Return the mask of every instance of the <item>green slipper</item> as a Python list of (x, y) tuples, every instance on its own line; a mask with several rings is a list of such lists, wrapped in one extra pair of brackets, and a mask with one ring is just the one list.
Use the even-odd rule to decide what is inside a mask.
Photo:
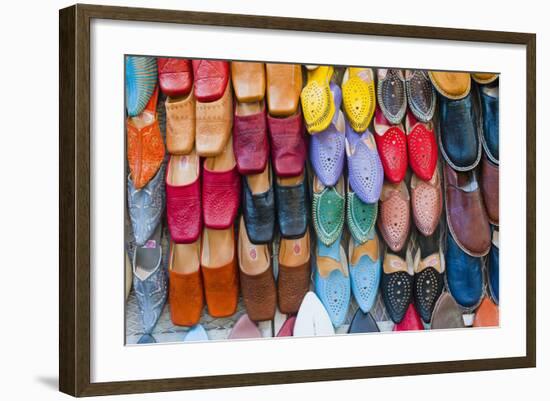
[(369, 236), (375, 225), (378, 213), (378, 202), (372, 203), (365, 203), (355, 194), (348, 181), (347, 190), (347, 200), (346, 217), (348, 228), (355, 240), (361, 244), (366, 242), (369, 238)]
[(342, 176), (334, 187), (327, 187), (323, 185), (316, 175), (313, 182), (313, 201), (312, 214), (314, 226), (318, 239), (324, 244), (328, 246), (335, 242), (340, 236), (343, 230), (345, 215), (345, 207), (344, 184)]

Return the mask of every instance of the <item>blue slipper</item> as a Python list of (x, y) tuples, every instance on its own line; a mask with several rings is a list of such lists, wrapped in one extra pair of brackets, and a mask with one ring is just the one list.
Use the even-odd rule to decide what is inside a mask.
[(157, 81), (157, 65), (156, 58), (152, 57), (130, 56), (125, 57), (125, 85), (126, 105), (129, 117), (136, 116), (142, 112), (146, 106), (155, 88)]
[(381, 259), (379, 253), (379, 241), (375, 230), (372, 230), (367, 242), (360, 244), (350, 237), (348, 250), (352, 292), (361, 310), (365, 313), (371, 310), (375, 302), (379, 287), (381, 278)]
[(190, 329), (185, 337), (184, 342), (201, 341), (208, 341), (209, 339), (207, 334), (205, 330), (202, 325), (198, 324), (197, 324)]

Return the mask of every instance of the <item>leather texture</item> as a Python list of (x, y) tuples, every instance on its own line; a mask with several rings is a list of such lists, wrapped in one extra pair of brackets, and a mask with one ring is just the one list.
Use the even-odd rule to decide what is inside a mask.
[(170, 154), (182, 155), (189, 154), (193, 149), (195, 141), (196, 122), (195, 117), (195, 99), (192, 90), (187, 97), (181, 98), (167, 98), (165, 102), (166, 116), (166, 145), (167, 149)]
[(445, 291), (439, 298), (434, 308), (431, 321), (431, 330), (442, 329), (464, 328), (465, 326), (461, 309), (449, 292)]
[[(314, 271), (314, 280), (315, 292), (328, 313), (333, 325), (337, 328), (344, 323), (350, 303), (351, 291), (351, 285), (345, 252), (341, 244), (341, 237), (338, 240), (328, 247), (319, 241), (317, 243)], [(338, 268), (331, 271), (327, 276), (323, 276), (320, 272), (318, 264), (319, 262), (318, 257), (330, 258), (338, 264), (342, 266), (347, 275), (346, 275)]]
[(357, 310), (352, 320), (347, 333), (364, 333), (379, 332), (380, 330), (373, 316), (369, 313), (364, 313), (361, 309), (357, 309)]
[[(342, 174), (344, 166), (345, 152), (345, 136), (343, 120), (343, 114), (339, 111), (342, 99), (341, 90), (337, 85), (331, 83), (330, 87), (335, 108), (337, 110), (328, 128), (312, 136), (310, 140), (310, 150), (309, 155), (312, 166), (316, 174), (324, 185), (329, 186), (334, 186), (337, 182)], [(338, 127), (339, 123), (341, 127), (339, 131)]]
[(402, 70), (396, 69), (378, 69), (378, 82), (377, 86), (378, 104), (384, 115), (392, 124), (399, 124), (403, 118), (405, 114), (407, 104), (406, 95), (405, 82)]
[(312, 218), (317, 237), (324, 245), (329, 245), (336, 241), (341, 235), (343, 230), (345, 217), (345, 192), (342, 178), (339, 186), (329, 187), (325, 187), (319, 192), (313, 190), (312, 203)]
[(190, 243), (194, 242), (199, 238), (202, 228), (203, 221), (202, 217), (200, 181), (197, 176), (197, 179), (188, 185), (175, 186), (166, 182), (166, 199), (167, 219), (170, 235), (172, 240), (177, 243)]
[(401, 322), (398, 323), (394, 326), (393, 331), (407, 331), (420, 330), (424, 330), (424, 326), (420, 317), (413, 304), (410, 304), (404, 317)]
[(302, 73), (300, 64), (276, 64), (266, 63), (266, 73), (267, 85), (266, 90), (269, 114), (276, 117), (287, 117), (295, 114), (298, 108), (300, 95), (302, 88)]
[(230, 263), (220, 267), (211, 267), (201, 266), (203, 277), (205, 294), (209, 315), (216, 318), (231, 316), (236, 312), (239, 292), (239, 281), (237, 269), (237, 261), (235, 255)]
[(438, 157), (438, 149), (433, 129), (433, 123), (426, 124), (416, 121), (412, 114), (408, 114), (407, 119), (413, 123), (409, 130), (407, 137), (408, 160), (411, 168), (416, 175), (424, 181), (428, 181), (432, 178), (437, 165)]
[(216, 229), (226, 229), (233, 225), (240, 205), (241, 187), (240, 177), (238, 173), (236, 165), (231, 169), (226, 171), (212, 171), (207, 169), (203, 163), (202, 176), (202, 202), (204, 218), (204, 223), (206, 227)]
[(397, 252), (401, 250), (406, 243), (410, 228), (410, 197), (405, 183), (395, 184), (386, 183), (384, 185), (383, 191), (379, 206), (379, 212), (378, 227), (387, 245), (392, 251)]
[[(349, 184), (358, 198), (365, 203), (375, 203), (379, 201), (384, 178), (384, 169), (371, 134), (368, 130), (361, 134), (357, 134), (346, 121), (346, 149), (348, 170)], [(366, 144), (370, 142), (372, 146)]]
[(448, 99), (461, 99), (465, 97), (470, 93), (471, 87), (471, 79), (469, 73), (444, 72), (440, 71), (429, 71), (429, 76), (436, 90), (444, 97)]
[[(398, 323), (402, 321), (409, 306), (413, 300), (413, 276), (407, 272), (406, 262), (396, 255), (390, 254), (386, 254), (383, 262), (384, 266), (381, 281), (381, 291), (384, 304), (390, 318), (394, 323)], [(392, 269), (398, 269), (400, 270), (389, 273), (385, 271), (392, 271)]]
[(476, 311), (474, 320), (473, 327), (499, 327), (499, 309), (497, 305), (489, 298), (485, 297)]
[(377, 297), (382, 274), (381, 261), (378, 236), (373, 229), (368, 241), (363, 244), (358, 243), (351, 239), (348, 247), (349, 265), (352, 292), (359, 307), (365, 313), (369, 312), (373, 307)]
[(254, 275), (249, 275), (240, 268), (240, 280), (243, 299), (247, 313), (252, 321), (268, 321), (273, 319), (275, 314), (277, 302), (276, 297), (276, 287), (274, 279), (272, 264), (270, 263), (269, 268), (260, 274)]
[(473, 310), (479, 303), (483, 295), (483, 280), (482, 263), (481, 258), (471, 256), (464, 252), (458, 245), (451, 234), (447, 232), (447, 247), (445, 256), (446, 266), (446, 279), (449, 290), (458, 304), (467, 310)]
[[(461, 173), (454, 171), (450, 166), (445, 165), (444, 169), (445, 181), (445, 202), (448, 228), (463, 251), (472, 256), (477, 257), (485, 256), (489, 251), (491, 243), (491, 234), (488, 217), (483, 202), (480, 189), (473, 177), (473, 173)], [(468, 190), (464, 189), (464, 184), (469, 185), (474, 189)]]
[(482, 125), (482, 142), (486, 154), (494, 164), (499, 164), (499, 98), (491, 95), (483, 87), (479, 90), (481, 107)]
[(301, 110), (299, 109), (295, 114), (284, 118), (276, 118), (269, 115), (267, 118), (271, 143), (271, 149), (272, 163), (277, 176), (282, 177), (291, 177), (300, 175), (303, 172), (307, 154), (304, 133)]
[(267, 126), (265, 105), (262, 104), (261, 111), (256, 114), (241, 116), (237, 114), (237, 108), (235, 108), (235, 113), (233, 125), (233, 140), (235, 156), (239, 173), (244, 175), (257, 174), (263, 172), (267, 163), (269, 154), (269, 147), (267, 135)]
[[(375, 136), (377, 148), (383, 168), (386, 179), (394, 184), (404, 180), (408, 165), (407, 140), (406, 136), (401, 126), (396, 125), (390, 126), (385, 131), (377, 130)], [(388, 122), (378, 106), (375, 114), (375, 130), (377, 126), (376, 123), (378, 120), (382, 126), (387, 126)]]
[(130, 176), (128, 177), (127, 188), (128, 211), (132, 226), (133, 235), (137, 246), (143, 246), (153, 233), (161, 221), (163, 214), (165, 203), (164, 170), (164, 164), (161, 167), (153, 179), (144, 187), (140, 190), (136, 189), (132, 181)]
[(229, 63), (225, 61), (203, 60), (192, 60), (195, 96), (199, 102), (211, 102), (219, 100), (222, 96), (227, 87), (229, 79)]
[(405, 75), (405, 85), (409, 109), (417, 119), (423, 122), (428, 122), (434, 117), (437, 96), (430, 80), (427, 72), (422, 70), (412, 70), (410, 73)]
[(488, 218), (490, 223), (497, 226), (499, 225), (499, 166), (492, 163), (484, 156), (481, 161), (481, 171), (480, 186), (483, 199)]
[(311, 134), (315, 134), (323, 131), (328, 128), (334, 115), (336, 110), (332, 93), (330, 89), (330, 81), (334, 72), (334, 67), (330, 66), (319, 66), (317, 69), (307, 71), (308, 79), (307, 83), (302, 90), (300, 95), (305, 124), (307, 131)]
[(193, 86), (193, 73), (191, 61), (187, 59), (175, 58), (165, 58), (159, 57), (157, 60), (159, 85), (161, 90), (166, 96), (175, 97), (184, 96), (190, 93)]
[[(217, 100), (208, 103), (199, 101), (197, 96), (196, 109), (196, 148), (198, 156), (211, 157), (221, 154), (225, 147), (231, 134), (233, 119), (233, 104), (231, 87), (228, 83), (222, 96)], [(197, 94), (195, 89), (195, 95)]]
[[(293, 266), (288, 266), (281, 260), (279, 252), (279, 265), (277, 288), (277, 296), (279, 311), (284, 314), (293, 314), (297, 313), (307, 292), (309, 291), (311, 279), (311, 268), (309, 254), (307, 261), (299, 265)], [(309, 234), (305, 238), (309, 243)]]
[(356, 242), (363, 243), (367, 241), (371, 232), (373, 231), (378, 215), (378, 202), (372, 203), (365, 203), (356, 195), (350, 185), (348, 187), (346, 205), (346, 221), (348, 229)]
[(138, 56), (125, 56), (125, 95), (127, 112), (129, 117), (137, 116), (144, 110), (152, 95), (156, 86), (158, 73), (156, 60), (154, 57)]
[(343, 103), (343, 107), (350, 125), (356, 132), (361, 133), (365, 131), (369, 126), (373, 116), (376, 104), (376, 91), (374, 81), (375, 83), (373, 69), (349, 67), (346, 71), (347, 76), (342, 83)]
[(472, 73), (471, 75), (472, 79), (478, 83), (479, 84), (489, 84), (497, 80), (499, 76), (499, 74), (487, 73)]
[(263, 100), (265, 93), (266, 86), (265, 67), (264, 63), (242, 62), (237, 62), (233, 61), (231, 64), (231, 76), (235, 95), (239, 102), (257, 102)]
[(442, 264), (439, 253), (434, 253), (419, 261), (420, 266), (418, 271), (414, 276), (414, 283), (413, 294), (415, 307), (424, 322), (430, 323), (435, 305), (439, 298), (444, 288), (444, 275), (439, 272)]
[(475, 112), (471, 94), (460, 100), (450, 100), (440, 96), (440, 104), (439, 111), (440, 130), (439, 128), (441, 149), (443, 155), (446, 160), (455, 170), (466, 171), (473, 169), (477, 166), (481, 156), (481, 143), (478, 134)]
[(296, 185), (282, 186), (275, 181), (275, 188), (277, 211), (278, 222), (280, 230), (281, 236), (285, 238), (298, 238), (303, 237), (307, 229), (308, 223), (308, 197), (305, 176), (303, 181)]
[(247, 177), (243, 175), (242, 179), (243, 191), (243, 215), (248, 236), (251, 242), (255, 244), (264, 244), (271, 243), (274, 237), (275, 225), (275, 198), (272, 177), (270, 188), (266, 192), (255, 194), (252, 193), (248, 184)]
[(443, 206), (442, 184), (437, 170), (430, 181), (424, 181), (413, 176), (411, 183), (411, 203), (413, 218), (417, 229), (425, 236), (430, 236), (434, 232), (438, 225), (440, 220)]

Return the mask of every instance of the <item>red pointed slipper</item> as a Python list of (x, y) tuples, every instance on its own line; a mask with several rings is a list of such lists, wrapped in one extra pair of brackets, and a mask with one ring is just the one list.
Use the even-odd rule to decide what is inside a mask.
[(287, 319), (283, 324), (280, 329), (276, 336), (277, 337), (289, 337), (293, 336), (294, 327), (296, 319), (296, 316), (291, 316), (287, 318)]
[(198, 102), (212, 102), (220, 99), (223, 95), (226, 88), (229, 77), (229, 63), (224, 61), (200, 60), (193, 60), (192, 62), (195, 88), (195, 96)]
[(408, 164), (407, 151), (407, 140), (402, 125), (391, 125), (384, 115), (378, 105), (375, 112), (374, 127), (376, 133), (375, 138), (378, 151), (387, 180), (393, 183), (397, 183), (403, 180), (405, 176)]
[(435, 138), (433, 124), (431, 121), (427, 123), (419, 122), (409, 110), (406, 116), (406, 121), (407, 143), (409, 163), (413, 171), (421, 180), (428, 181), (432, 179), (437, 163), (438, 155), (437, 144)]
[(158, 67), (159, 85), (162, 92), (166, 95), (172, 97), (184, 96), (190, 93), (193, 83), (193, 74), (191, 62), (190, 60), (177, 58), (159, 58), (157, 60)]
[(233, 225), (235, 219), (239, 208), (241, 183), (233, 150), (232, 138), (230, 138), (226, 147), (222, 153), (218, 156), (205, 159), (203, 164), (202, 179), (202, 198), (204, 221), (206, 227), (214, 229), (226, 229)]
[(402, 321), (394, 326), (393, 331), (403, 331), (420, 330), (424, 330), (424, 326), (418, 313), (412, 303), (411, 303), (408, 308), (404, 317)]

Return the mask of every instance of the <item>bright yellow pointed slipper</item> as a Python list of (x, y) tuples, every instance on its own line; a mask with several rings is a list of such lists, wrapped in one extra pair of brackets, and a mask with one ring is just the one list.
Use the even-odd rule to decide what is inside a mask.
[(333, 66), (320, 66), (313, 70), (308, 70), (308, 80), (307, 84), (303, 89), (301, 93), (301, 102), (305, 121), (307, 129), (310, 134), (314, 134), (325, 130), (330, 124), (335, 112), (335, 108), (332, 94), (330, 90), (330, 81), (334, 71)]
[(372, 69), (368, 68), (353, 68), (351, 67), (346, 70), (343, 80), (342, 88), (343, 104), (345, 112), (351, 127), (358, 133), (364, 132), (368, 127), (373, 117), (376, 105), (376, 99), (374, 79), (374, 74)]

